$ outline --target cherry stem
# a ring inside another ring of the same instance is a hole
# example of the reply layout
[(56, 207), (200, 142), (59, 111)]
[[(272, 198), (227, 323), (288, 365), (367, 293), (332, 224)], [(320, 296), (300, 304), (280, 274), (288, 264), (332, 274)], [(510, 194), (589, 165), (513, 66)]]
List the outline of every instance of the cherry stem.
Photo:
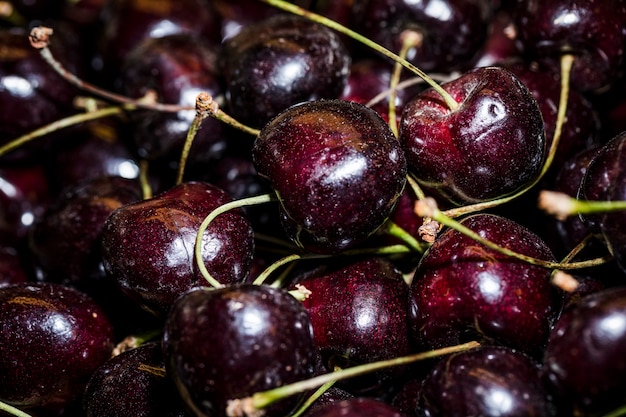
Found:
[(295, 412), (290, 415), (290, 417), (298, 417), (308, 410), (312, 404), (335, 384), (335, 381), (331, 381), (324, 384), (317, 389), (313, 394), (309, 396), (306, 400)]
[[(390, 89), (388, 115), (389, 125), (392, 131), (397, 138), (399, 136), (396, 115), (397, 86), (399, 83), (403, 67), (399, 62), (395, 62), (393, 71), (390, 82)], [(421, 44), (423, 37), (421, 33), (413, 30), (407, 30), (401, 34), (402, 44), (399, 56), (405, 60), (410, 49)]]
[(233, 209), (275, 201), (278, 197), (272, 193), (268, 193), (257, 196), (235, 200), (224, 204), (213, 210), (203, 221), (200, 226), (196, 236), (195, 246), (194, 250), (197, 266), (200, 272), (207, 281), (215, 288), (220, 288), (224, 286), (210, 274), (205, 265), (202, 258), (202, 240), (205, 232), (212, 221), (221, 214)]
[(594, 214), (621, 211), (626, 210), (626, 201), (621, 200), (615, 201), (604, 201), (580, 200), (565, 193), (545, 190), (540, 192), (538, 204), (539, 208), (552, 215), (562, 222), (568, 217), (579, 214)]
[(570, 76), (575, 57), (570, 54), (566, 54), (561, 57), (561, 86), (559, 102), (552, 142), (541, 170), (535, 180), (514, 194), (501, 198), (490, 201), (469, 205), (452, 209), (446, 211), (446, 215), (453, 218), (466, 214), (485, 210), (512, 201), (537, 185), (551, 167), (558, 148), (562, 132), (562, 128), (566, 121), (566, 115), (569, 96)]
[(338, 32), (342, 33), (400, 64), (414, 73), (424, 80), (430, 86), (439, 93), (446, 104), (451, 111), (455, 110), (459, 107), (459, 103), (444, 89), (432, 78), (423, 71), (405, 59), (401, 57), (384, 47), (372, 41), (366, 37), (330, 19), (283, 0), (259, 0), (262, 2), (293, 14), (301, 16), (330, 28)]
[(606, 256), (578, 262), (565, 263), (548, 261), (524, 255), (503, 247), (489, 240), (484, 238), (477, 233), (451, 218), (446, 215), (437, 208), (435, 200), (429, 197), (422, 204), (416, 205), (416, 211), (419, 216), (431, 218), (442, 225), (447, 226), (483, 245), (504, 255), (513, 258), (526, 262), (533, 265), (544, 267), (550, 269), (556, 269), (569, 270), (587, 268), (603, 264), (611, 260), (612, 256), (608, 255)]
[(142, 194), (142, 199), (146, 200), (152, 198), (153, 195), (152, 188), (149, 182), (148, 175), (148, 171), (149, 163), (145, 160), (141, 160), (139, 163), (139, 178)]
[(264, 284), (268, 277), (275, 271), (282, 266), (298, 260), (305, 259), (316, 259), (327, 258), (331, 255), (318, 255), (310, 254), (304, 255), (296, 254), (292, 254), (279, 259), (270, 265), (262, 272), (261, 272), (253, 282), (253, 284), (258, 285)]
[(308, 390), (315, 389), (327, 383), (339, 381), (392, 367), (405, 365), (450, 354), (474, 349), (480, 346), (479, 342), (471, 341), (471, 342), (396, 358), (368, 363), (323, 374), (307, 380), (300, 381), (265, 391), (256, 393), (249, 397), (230, 401), (225, 414), (231, 417), (258, 416), (262, 415), (262, 409), (281, 399), (304, 392)]
[(190, 150), (196, 135), (205, 119), (218, 111), (218, 105), (208, 93), (204, 92), (197, 95), (196, 100), (196, 112), (188, 131), (181, 155), (179, 163), (176, 181), (177, 185), (182, 183), (185, 169)]
[(57, 120), (47, 125), (41, 127), (29, 133), (19, 137), (0, 147), (0, 157), (33, 140), (42, 137), (58, 130), (89, 121), (111, 116), (123, 114), (124, 110), (122, 107), (107, 107), (102, 109), (73, 115), (62, 119)]
[(396, 238), (400, 239), (404, 242), (410, 247), (414, 250), (420, 253), (424, 252), (425, 250), (424, 244), (418, 241), (416, 238), (394, 222), (389, 219), (385, 224), (385, 233)]
[(609, 413), (604, 415), (603, 417), (619, 417), (626, 416), (626, 405), (625, 405)]
[(0, 410), (6, 412), (10, 415), (18, 417), (32, 417), (31, 415), (8, 404), (1, 401), (0, 402)]

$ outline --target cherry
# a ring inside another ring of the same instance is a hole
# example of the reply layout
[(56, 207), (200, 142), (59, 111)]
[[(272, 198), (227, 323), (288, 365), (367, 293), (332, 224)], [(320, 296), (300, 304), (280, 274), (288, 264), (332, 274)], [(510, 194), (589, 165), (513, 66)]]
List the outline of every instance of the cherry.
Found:
[(400, 141), (405, 152), (410, 172), (414, 174), (419, 183), (446, 201), (459, 205), (494, 199), (513, 193), (526, 185), (537, 176), (544, 160), (546, 146), (543, 119), (536, 101), (526, 86), (511, 72), (501, 67), (484, 67), (471, 70), (442, 86), (459, 104), (458, 109), (450, 109), (432, 88), (417, 95), (405, 105), (400, 128)]
[(0, 400), (21, 409), (45, 413), (59, 412), (78, 400), (92, 373), (110, 357), (113, 346), (113, 330), (108, 318), (93, 300), (81, 292), (59, 284), (41, 283), (26, 283), (0, 287), (0, 374), (4, 376), (0, 387)]
[(140, 174), (139, 159), (135, 153), (131, 144), (129, 129), (118, 120), (108, 119), (101, 119), (86, 124), (75, 132), (71, 137), (56, 145), (48, 167), (48, 177), (55, 192), (79, 182), (98, 177), (109, 176), (115, 176), (130, 179), (138, 179)]
[(49, 280), (73, 285), (86, 283), (90, 280), (102, 278), (101, 234), (106, 220), (113, 211), (121, 206), (141, 200), (141, 189), (138, 181), (124, 178), (107, 176), (90, 179), (66, 188), (55, 200), (48, 205), (44, 213), (36, 219), (29, 237), (29, 246), (31, 257), (39, 270), (40, 277)]
[[(344, 367), (407, 355), (410, 351), (409, 333), (407, 315), (408, 288), (400, 272), (385, 258), (372, 257), (353, 261), (335, 262), (295, 280), (312, 293), (302, 303), (309, 313), (313, 326), (315, 341), (320, 351), (324, 365), (328, 371), (332, 371), (335, 366)], [(349, 380), (342, 385), (347, 391), (357, 395), (372, 395), (389, 389), (403, 372), (402, 367), (384, 371), (353, 381)]]
[[(433, 348), (451, 345), (469, 339), (478, 338), (488, 344), (503, 344), (534, 355), (540, 354), (545, 346), (551, 327), (561, 308), (562, 297), (551, 283), (549, 270), (501, 255), (453, 229), (448, 229), (440, 234), (421, 259), (411, 284), (410, 309), (411, 330), (419, 347)], [(462, 224), (485, 238), (502, 246), (538, 259), (552, 260), (553, 256), (546, 244), (536, 235), (512, 220), (490, 214), (475, 214), (462, 220)]]
[(425, 71), (449, 72), (455, 70), (467, 70), (473, 65), (488, 35), (491, 12), (488, 2), (467, 0), (423, 1), (418, 2), (402, 0), (371, 0), (355, 3), (355, 23), (357, 31), (390, 50), (397, 53), (401, 50), (404, 31), (418, 32), (423, 41), (409, 50), (406, 58)]
[(250, 126), (260, 128), (284, 109), (300, 102), (326, 98), (330, 99), (339, 97), (344, 87), (351, 60), (347, 50), (336, 33), (321, 25), (304, 18), (292, 15), (279, 14), (249, 26), (224, 42), (222, 50), (222, 71), (227, 83), (227, 102), (229, 113), (238, 120)]
[[(113, 211), (107, 219), (102, 232), (103, 262), (107, 274), (125, 294), (156, 315), (164, 316), (174, 302), (180, 295), (193, 287), (209, 285), (198, 269), (194, 253), (196, 238), (201, 223), (213, 210), (232, 200), (226, 192), (208, 183), (192, 181), (180, 184), (150, 198), (125, 205)], [(247, 277), (251, 266), (254, 244), (252, 230), (249, 222), (241, 211), (232, 211), (218, 216), (208, 227), (202, 238), (202, 260), (212, 276), (222, 284), (241, 282)]]
[(402, 192), (406, 177), (406, 163), (398, 142), (385, 122), (375, 111), (361, 104), (340, 100), (318, 100), (290, 107), (264, 127), (256, 140), (252, 150), (253, 159), (259, 175), (267, 179), (280, 199), (281, 221), (291, 239), (300, 246), (312, 252), (332, 253), (342, 251), (363, 241), (380, 227), (389, 216)]
[(92, 64), (98, 76), (105, 85), (110, 83), (122, 64), (128, 53), (144, 40), (150, 38), (156, 38), (176, 34), (190, 34), (215, 44), (220, 42), (220, 19), (212, 3), (201, 0), (161, 0), (157, 2), (142, 0), (134, 1), (112, 0), (106, 2), (100, 16), (100, 30), (96, 42), (96, 50), (92, 60)]
[(557, 322), (550, 336), (543, 362), (546, 377), (558, 394), (562, 403), (568, 406), (564, 411), (572, 411), (567, 415), (578, 415), (595, 416), (604, 415), (614, 409), (624, 405), (624, 393), (626, 386), (624, 375), (626, 368), (625, 342), (626, 338), (626, 289), (622, 286), (593, 293), (571, 304), (563, 313)]
[[(166, 164), (177, 165), (187, 134), (195, 114), (196, 97), (200, 92), (207, 93), (216, 98), (223, 94), (222, 80), (217, 67), (217, 48), (199, 38), (186, 34), (178, 34), (146, 39), (128, 53), (123, 62), (116, 84), (120, 92), (127, 96), (139, 98), (150, 92), (155, 94), (160, 102), (192, 107), (175, 113), (164, 113), (150, 110), (135, 112), (131, 115), (134, 135), (133, 141), (140, 157)], [(226, 145), (221, 122), (209, 117), (202, 124), (202, 129), (195, 135), (190, 162), (200, 161), (204, 164), (209, 159), (218, 159), (223, 153)]]
[[(217, 289), (200, 288), (190, 291), (177, 300), (168, 315), (164, 330), (163, 341), (166, 369), (174, 380), (187, 406), (197, 415), (225, 416), (231, 400), (246, 397), (254, 393), (311, 377), (317, 353), (314, 342), (311, 322), (305, 308), (286, 291), (263, 285), (239, 284)], [(284, 416), (294, 407), (298, 400), (297, 396), (284, 399), (265, 409), (266, 416)]]
[(576, 56), (571, 75), (572, 85), (581, 90), (599, 90), (607, 88), (622, 76), (624, 61), (624, 24), (626, 20), (626, 3), (621, 0), (574, 2), (567, 0), (560, 0), (547, 2), (535, 0), (520, 0), (513, 13), (516, 28), (518, 48), (531, 59), (538, 60), (557, 69), (560, 68), (560, 57), (564, 54), (572, 54)]
[(95, 417), (128, 416), (161, 417), (183, 417), (187, 415), (184, 410), (183, 402), (173, 382), (166, 373), (164, 363), (161, 345), (157, 342), (149, 342), (132, 349), (124, 351), (103, 363), (92, 375), (86, 387), (82, 403), (86, 416)]
[(516, 350), (499, 346), (485, 346), (473, 350), (454, 354), (442, 359), (437, 363), (423, 382), (417, 408), (419, 415), (431, 417), (461, 417), (473, 415), (487, 416), (558, 416), (549, 390), (542, 379), (539, 363), (530, 357)]

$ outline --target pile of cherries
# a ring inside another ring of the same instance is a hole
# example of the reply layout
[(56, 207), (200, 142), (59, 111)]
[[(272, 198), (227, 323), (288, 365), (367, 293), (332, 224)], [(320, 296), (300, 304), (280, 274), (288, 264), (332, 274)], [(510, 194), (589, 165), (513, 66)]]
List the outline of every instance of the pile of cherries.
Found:
[(310, 417), (561, 416), (594, 417), (626, 415), (626, 7), (626, 0), (429, 0), (294, 0), (19, 0), (0, 4), (0, 414), (25, 417), (199, 416), (203, 417), (304, 416)]

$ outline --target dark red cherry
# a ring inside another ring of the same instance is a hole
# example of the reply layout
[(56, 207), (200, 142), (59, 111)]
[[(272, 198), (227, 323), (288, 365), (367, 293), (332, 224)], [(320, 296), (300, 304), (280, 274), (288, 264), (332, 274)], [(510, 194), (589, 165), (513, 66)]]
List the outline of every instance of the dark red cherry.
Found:
[(518, 351), (509, 348), (494, 346), (485, 346), (473, 350), (454, 354), (439, 361), (423, 382), (417, 410), (420, 415), (432, 417), (454, 417), (477, 416), (491, 417), (522, 416), (554, 416), (558, 415), (549, 390), (542, 379), (539, 363), (530, 357)]
[[(421, 259), (411, 284), (410, 317), (413, 334), (418, 345), (424, 348), (436, 348), (455, 344), (464, 341), (478, 339), (490, 344), (503, 344), (535, 355), (542, 352), (554, 321), (561, 308), (562, 298), (550, 281), (550, 270), (507, 257), (492, 250), (452, 229), (448, 229), (439, 236)], [(543, 260), (554, 261), (551, 251), (539, 237), (514, 221), (490, 214), (476, 214), (462, 220), (462, 224), (486, 239), (522, 254)]]
[(140, 174), (139, 159), (131, 144), (129, 128), (118, 120), (110, 119), (102, 119), (85, 124), (70, 136), (55, 144), (54, 154), (50, 157), (51, 161), (47, 164), (50, 181), (55, 191), (59, 191), (64, 188), (85, 180), (98, 177), (109, 176), (123, 177), (129, 179), (138, 179)]
[(125, 351), (103, 363), (92, 375), (86, 387), (82, 402), (85, 415), (91, 417), (132, 416), (155, 417), (183, 417), (187, 415), (184, 410), (183, 402), (174, 384), (165, 369), (161, 344), (156, 342), (150, 342)]
[(421, 185), (454, 204), (474, 203), (497, 198), (512, 193), (526, 185), (537, 176), (544, 159), (546, 147), (543, 119), (537, 103), (528, 89), (513, 73), (500, 67), (484, 67), (471, 70), (442, 86), (460, 105), (452, 111), (443, 101), (439, 93), (431, 88), (417, 95), (405, 105), (400, 128), (400, 141), (405, 152), (409, 168)]
[[(163, 343), (167, 371), (174, 380), (187, 405), (196, 415), (226, 416), (226, 409), (230, 401), (247, 397), (254, 393), (311, 377), (317, 354), (310, 319), (303, 305), (286, 291), (263, 285), (240, 284), (214, 290), (205, 288), (195, 289), (182, 296), (171, 309), (164, 328)], [(294, 396), (279, 401), (265, 410), (267, 416), (287, 416), (300, 397)]]
[[(195, 244), (200, 225), (213, 210), (232, 200), (228, 194), (216, 186), (202, 182), (185, 182), (146, 200), (124, 205), (113, 211), (106, 221), (102, 233), (104, 267), (109, 277), (114, 280), (124, 293), (148, 310), (163, 316), (179, 296), (193, 287), (209, 285), (198, 269), (195, 254)], [(242, 212), (235, 210), (220, 215), (209, 225), (202, 239), (202, 255), (204, 263), (210, 274), (222, 284), (241, 282), (247, 277), (251, 266), (254, 246), (253, 232), (249, 222)]]
[(267, 4), (254, 0), (239, 0), (235, 2), (226, 0), (212, 0), (213, 3), (220, 17), (222, 39), (225, 40), (236, 35), (244, 28), (250, 25), (283, 12)]
[(403, 32), (414, 31), (420, 34), (422, 38), (420, 44), (409, 49), (407, 56), (408, 60), (427, 72), (437, 71), (447, 73), (454, 70), (466, 70), (473, 65), (488, 35), (491, 12), (488, 2), (471, 0), (438, 0), (420, 1), (396, 0), (370, 0), (355, 3), (355, 26), (359, 32), (397, 54), (401, 50)]
[(30, 284), (17, 284), (0, 288), (0, 372), (2, 379), (0, 386), (0, 401), (10, 404), (18, 408), (35, 412), (60, 412), (79, 398), (92, 373), (110, 357), (113, 346), (113, 331), (110, 322), (98, 305), (90, 298), (78, 291), (58, 284), (34, 283)]
[(264, 127), (255, 142), (252, 153), (257, 172), (268, 180), (280, 199), (281, 219), (288, 235), (301, 247), (316, 252), (339, 252), (361, 242), (377, 230), (389, 216), (402, 192), (406, 179), (406, 162), (397, 140), (384, 120), (373, 110), (361, 104), (339, 100), (319, 100), (294, 106), (283, 112)]
[(37, 218), (31, 229), (29, 240), (30, 255), (40, 272), (40, 277), (46, 280), (75, 285), (102, 277), (101, 234), (106, 220), (113, 211), (121, 206), (141, 200), (142, 196), (139, 181), (118, 177), (98, 177), (75, 184), (66, 188), (46, 208), (45, 212)]
[(580, 90), (598, 90), (608, 87), (622, 76), (624, 61), (624, 44), (626, 16), (626, 3), (622, 0), (587, 1), (581, 3), (568, 0), (542, 1), (538, 0), (524, 0), (518, 2), (513, 15), (516, 28), (518, 48), (530, 58), (544, 62), (558, 70), (560, 57), (566, 53), (573, 54), (575, 58), (571, 76), (572, 84)]
[(624, 376), (626, 372), (626, 288), (621, 286), (591, 294), (570, 305), (558, 320), (551, 334), (546, 350), (543, 364), (545, 376), (558, 394), (562, 403), (569, 407), (567, 415), (601, 416), (625, 405), (626, 380)]
[(220, 42), (220, 18), (211, 2), (200, 0), (136, 0), (132, 1), (118, 0), (111, 0), (106, 2), (100, 16), (100, 31), (96, 41), (97, 45), (93, 58), (93, 67), (99, 72), (100, 84), (109, 82), (117, 73), (127, 54), (145, 39), (162, 37), (177, 34), (189, 34), (198, 37), (215, 44)]
[[(146, 110), (132, 113), (133, 139), (137, 153), (143, 158), (177, 166), (189, 128), (196, 113), (194, 109), (198, 94), (202, 92), (209, 94), (218, 101), (223, 94), (222, 80), (217, 65), (217, 48), (199, 38), (185, 33), (146, 39), (130, 51), (123, 62), (117, 82), (117, 89), (127, 96), (139, 98), (151, 91), (155, 93), (159, 102), (192, 107), (192, 109), (170, 113)], [(203, 121), (202, 127), (196, 135), (191, 149), (190, 164), (196, 161), (206, 162), (210, 159), (216, 159), (224, 153), (225, 139), (222, 130), (223, 123), (210, 117)]]
[(324, 26), (298, 16), (280, 14), (248, 26), (224, 42), (222, 52), (222, 71), (227, 83), (227, 105), (232, 116), (246, 124), (259, 128), (289, 106), (305, 101), (338, 98), (343, 90), (351, 60), (347, 50), (336, 33)]
[[(305, 275), (304, 279), (297, 279), (298, 284), (305, 286), (311, 293), (302, 303), (311, 317), (316, 342), (327, 370), (332, 371), (335, 366), (345, 367), (408, 355), (411, 348), (409, 338), (407, 311), (408, 287), (401, 274), (388, 259), (372, 257), (353, 261), (333, 263), (312, 273)], [(348, 391), (356, 395), (379, 393), (392, 387), (403, 372), (403, 368), (392, 368), (341, 385)]]

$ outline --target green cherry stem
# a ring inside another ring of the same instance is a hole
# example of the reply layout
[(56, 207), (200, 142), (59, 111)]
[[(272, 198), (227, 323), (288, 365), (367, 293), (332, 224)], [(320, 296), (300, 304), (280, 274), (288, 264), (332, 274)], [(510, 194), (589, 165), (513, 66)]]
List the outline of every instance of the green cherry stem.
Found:
[(626, 201), (602, 201), (580, 200), (564, 193), (546, 190), (542, 190), (539, 195), (538, 203), (538, 207), (562, 221), (571, 216), (581, 214), (594, 214), (621, 211), (626, 210)]
[(17, 417), (32, 417), (31, 415), (10, 405), (0, 401), (0, 411), (4, 411), (10, 415)]
[(422, 217), (427, 217), (444, 226), (451, 228), (481, 244), (506, 256), (520, 260), (530, 264), (539, 266), (550, 269), (554, 269), (571, 270), (591, 267), (604, 264), (613, 258), (609, 255), (584, 261), (563, 263), (548, 261), (524, 255), (501, 246), (489, 240), (484, 238), (477, 233), (463, 225), (457, 221), (449, 217), (438, 209), (435, 200), (429, 197), (424, 200), (419, 201), (416, 205), (416, 213)]
[(621, 417), (626, 416), (626, 405), (623, 406), (615, 410), (604, 415), (603, 417)]
[(230, 400), (225, 413), (230, 417), (258, 417), (263, 415), (263, 409), (275, 402), (284, 398), (317, 388), (327, 383), (339, 381), (392, 367), (405, 365), (424, 360), (473, 349), (481, 346), (478, 342), (472, 341), (467, 343), (452, 346), (381, 361), (373, 362), (323, 374), (313, 378), (286, 385), (266, 391), (256, 393), (249, 397)]
[(77, 114), (57, 120), (47, 125), (41, 127), (29, 133), (19, 137), (11, 141), (0, 147), (0, 157), (31, 141), (49, 134), (55, 131), (85, 122), (112, 116), (121, 115), (124, 113), (124, 108), (120, 107), (108, 107), (100, 109)]
[[(388, 112), (389, 126), (396, 137), (399, 137), (396, 115), (396, 109), (397, 87), (399, 83), (403, 67), (399, 62), (396, 61), (390, 81), (390, 88)], [(401, 34), (402, 44), (399, 56), (405, 60), (409, 50), (414, 47), (419, 45), (423, 40), (422, 34), (413, 30), (406, 30)]]
[(207, 269), (202, 258), (202, 242), (204, 234), (211, 222), (219, 215), (234, 209), (259, 204), (275, 201), (277, 197), (274, 193), (269, 193), (257, 196), (231, 201), (220, 206), (211, 212), (203, 221), (200, 226), (196, 236), (194, 251), (194, 255), (198, 269), (209, 284), (215, 288), (220, 288), (224, 286), (213, 277)]
[(555, 127), (551, 144), (546, 157), (545, 161), (539, 174), (535, 180), (519, 191), (511, 195), (490, 201), (465, 206), (451, 209), (446, 211), (446, 215), (455, 218), (463, 215), (488, 209), (512, 201), (537, 185), (551, 167), (559, 145), (563, 126), (566, 121), (567, 104), (569, 97), (570, 76), (572, 67), (575, 59), (573, 55), (566, 54), (561, 57), (561, 87)]
[(432, 78), (423, 71), (408, 61), (382, 46), (362, 35), (330, 19), (283, 0), (259, 0), (262, 2), (282, 10), (307, 18), (348, 36), (356, 41), (361, 43), (375, 51), (397, 62), (417, 75), (421, 78), (435, 90), (440, 94), (449, 109), (453, 111), (457, 109), (460, 104)]
[(177, 173), (176, 182), (177, 185), (182, 183), (187, 160), (195, 137), (200, 129), (203, 122), (206, 118), (216, 113), (218, 109), (218, 105), (208, 93), (202, 92), (196, 96), (196, 113), (188, 130), (181, 154)]

